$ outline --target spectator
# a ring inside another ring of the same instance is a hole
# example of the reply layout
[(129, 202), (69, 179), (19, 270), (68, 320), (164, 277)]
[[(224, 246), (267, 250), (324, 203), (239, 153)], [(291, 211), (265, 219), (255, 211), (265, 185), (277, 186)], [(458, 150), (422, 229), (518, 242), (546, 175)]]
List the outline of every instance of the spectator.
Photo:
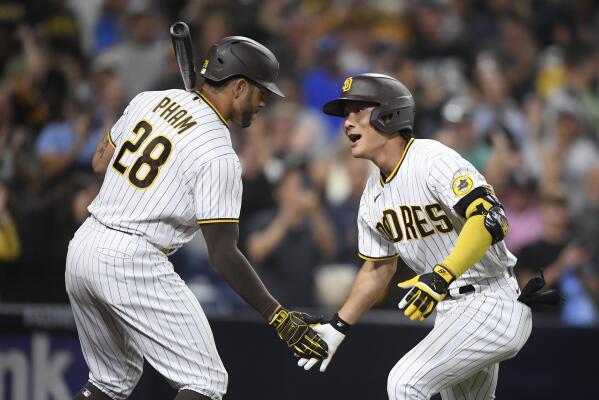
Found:
[(499, 55), (499, 62), (509, 88), (510, 92), (518, 102), (521, 102), (526, 94), (534, 90), (534, 83), (536, 63), (538, 52), (537, 45), (530, 31), (528, 23), (525, 19), (513, 16), (507, 16), (502, 18), (501, 25), (501, 41)]
[[(533, 277), (538, 276), (539, 270), (543, 270), (547, 288), (553, 288), (560, 287), (561, 279), (566, 275), (570, 281), (569, 286), (575, 285), (571, 280), (572, 276), (569, 272), (578, 270), (591, 259), (588, 250), (575, 241), (569, 231), (570, 218), (568, 211), (568, 194), (565, 188), (558, 186), (553, 186), (544, 189), (541, 200), (541, 209), (543, 221), (543, 233), (541, 238), (522, 248), (517, 257), (516, 273), (521, 287)], [(552, 312), (557, 315), (562, 311), (556, 307), (545, 307), (539, 306), (539, 312)], [(587, 312), (587, 309), (580, 308), (579, 312)], [(569, 307), (567, 298), (564, 308)], [(579, 302), (579, 298), (572, 300)]]
[[(594, 257), (599, 260), (599, 170), (599, 164), (595, 164), (587, 175), (586, 179), (585, 192), (586, 196), (584, 209), (577, 216), (576, 230), (579, 240), (592, 251)], [(597, 271), (599, 274), (599, 267)]]
[(244, 133), (244, 141), (240, 155), (240, 160), (242, 164), (242, 181), (243, 185), (242, 204), (240, 215), (240, 237), (239, 241), (240, 247), (244, 252), (247, 248), (248, 223), (253, 220), (254, 216), (260, 213), (273, 208), (275, 204), (273, 194), (272, 181), (281, 173), (280, 169), (281, 165), (271, 158), (271, 147), (266, 138), (266, 120), (263, 114), (258, 114)]
[(0, 179), (6, 182), (10, 182), (17, 177), (19, 171), (15, 171), (17, 165), (15, 161), (22, 149), (26, 135), (23, 128), (15, 128), (12, 123), (11, 118), (12, 108), (6, 91), (0, 89)]
[(21, 250), (20, 247), (20, 241), (14, 220), (8, 209), (8, 193), (4, 184), (0, 181), (0, 262), (15, 261), (20, 255)]
[(361, 198), (367, 181), (369, 177), (369, 166), (367, 161), (352, 157), (351, 154), (347, 154), (342, 165), (349, 181), (349, 189), (345, 199), (330, 207), (330, 214), (338, 240), (335, 260), (338, 262), (361, 266), (363, 262), (358, 256), (358, 233), (356, 221)]
[(549, 117), (547, 130), (549, 134), (537, 144), (539, 157), (536, 168), (542, 173), (542, 180), (549, 185), (564, 182), (570, 194), (569, 197), (571, 201), (570, 205), (574, 213), (579, 212), (583, 204), (585, 194), (577, 188), (583, 187), (584, 178), (592, 165), (599, 157), (599, 151), (595, 143), (584, 134), (581, 116), (581, 111), (570, 98), (566, 96), (554, 99), (553, 106), (554, 110), (553, 117)]
[[(306, 105), (313, 108), (319, 113), (322, 108), (323, 104), (329, 99), (337, 96), (345, 78), (352, 73), (342, 71), (337, 60), (340, 44), (339, 38), (332, 36), (323, 36), (316, 44), (316, 60), (320, 63), (311, 70), (307, 72), (303, 78), (302, 85), (302, 90), (305, 95), (305, 101)], [(338, 118), (333, 118), (327, 115), (325, 119), (328, 126), (326, 135), (328, 144), (334, 142), (341, 129), (341, 123)]]
[(18, 27), (16, 35), (19, 39), (22, 49), (21, 53), (15, 57), (15, 64), (21, 64), (20, 68), (16, 68), (7, 72), (8, 83), (7, 87), (12, 98), (12, 113), (11, 120), (15, 126), (21, 126), (32, 131), (39, 129), (49, 120), (49, 102), (47, 96), (52, 92), (50, 84), (46, 78), (49, 65), (43, 61), (49, 56), (49, 50), (39, 42), (43, 41), (36, 35), (31, 27), (24, 24)]
[(591, 252), (593, 261), (584, 272), (585, 277), (582, 281), (585, 287), (593, 297), (596, 309), (599, 309), (599, 211), (599, 165), (596, 164), (589, 172), (586, 179), (586, 198), (584, 210), (578, 216), (576, 223), (576, 238), (581, 244)]
[(506, 213), (510, 226), (509, 232), (504, 240), (508, 248), (512, 253), (517, 254), (525, 246), (541, 238), (543, 231), (543, 222), (537, 192), (537, 183), (535, 179), (522, 170), (516, 170), (511, 173), (509, 180), (501, 196)]
[(266, 284), (272, 288), (273, 294), (287, 304), (308, 306), (314, 304), (314, 288), (313, 273), (317, 265), (325, 259), (333, 257), (335, 249), (335, 241), (330, 221), (316, 193), (305, 185), (303, 172), (295, 166), (285, 171), (276, 185), (275, 190), (276, 207), (255, 216), (249, 223), (248, 255)]
[[(95, 146), (100, 137), (88, 137), (88, 131), (90, 127), (91, 116), (88, 111), (80, 111), (76, 113), (66, 99), (66, 83), (63, 82), (55, 94), (56, 98), (51, 102), (50, 114), (51, 120), (42, 130), (36, 143), (36, 151), (42, 167), (42, 178), (47, 186), (61, 176), (73, 170), (78, 163), (84, 164), (88, 170)], [(57, 82), (64, 79), (60, 73), (55, 72), (50, 74), (48, 78)]]
[(472, 164), (477, 170), (484, 171), (491, 153), (491, 146), (486, 142), (477, 141), (474, 135), (472, 120), (473, 105), (471, 99), (464, 97), (457, 97), (451, 99), (443, 105), (442, 114), (444, 124), (444, 128), (437, 133), (437, 140), (451, 147)]
[(552, 114), (558, 112), (565, 98), (572, 108), (577, 109), (580, 127), (583, 132), (593, 138), (597, 143), (599, 140), (599, 100), (597, 92), (593, 85), (597, 75), (597, 69), (594, 51), (590, 47), (577, 44), (567, 48), (564, 57), (565, 75), (563, 85), (558, 89), (554, 91), (549, 99), (549, 110), (548, 117), (550, 120), (556, 117)]
[(304, 162), (313, 163), (327, 158), (330, 152), (326, 137), (323, 133), (327, 129), (321, 118), (311, 110), (302, 108), (298, 103), (286, 101), (287, 102), (281, 102), (272, 107), (269, 113), (269, 120), (270, 124), (269, 129), (274, 155), (281, 159), (299, 163)]
[(94, 33), (94, 52), (98, 54), (105, 50), (114, 46), (121, 42), (124, 36), (124, 24), (123, 17), (125, 14), (126, 1), (122, 0), (109, 0), (104, 3), (102, 13), (95, 26)]
[(68, 54), (77, 57), (81, 57), (82, 53), (80, 40), (81, 36), (79, 27), (73, 11), (69, 8), (66, 0), (53, 0), (55, 1), (39, 2), (40, 7), (35, 7), (41, 20), (38, 22), (36, 27), (44, 33), (44, 38), (52, 51), (56, 54)]
[(326, 125), (321, 117), (311, 109), (302, 107), (298, 102), (287, 101), (279, 103), (270, 109), (269, 116), (269, 136), (272, 146), (273, 156), (285, 162), (298, 163), (305, 163), (308, 173), (317, 193), (322, 193), (329, 170), (329, 157), (331, 152), (332, 144), (327, 142), (326, 131)]
[(443, 1), (433, 1), (423, 1), (421, 5), (413, 10), (414, 14), (412, 19), (414, 36), (412, 42), (412, 47), (411, 52), (417, 60), (436, 60), (449, 57), (465, 58), (465, 50), (463, 46), (462, 31), (463, 26), (458, 23), (449, 12), (450, 10)]
[(489, 137), (498, 127), (502, 127), (505, 132), (509, 133), (509, 138), (514, 146), (521, 147), (527, 145), (526, 119), (510, 95), (509, 88), (495, 56), (487, 53), (482, 53), (477, 57), (476, 68), (476, 81), (481, 95), (473, 114), (473, 121), (476, 135), (479, 141)]
[(108, 70), (113, 71), (116, 77), (123, 83), (126, 103), (140, 92), (150, 90), (159, 82), (166, 68), (167, 52), (165, 41), (159, 39), (156, 34), (157, 23), (153, 15), (146, 10), (135, 8), (136, 2), (131, 2), (128, 11), (128, 26), (131, 26), (130, 38), (107, 50), (96, 59), (96, 68), (100, 70)]

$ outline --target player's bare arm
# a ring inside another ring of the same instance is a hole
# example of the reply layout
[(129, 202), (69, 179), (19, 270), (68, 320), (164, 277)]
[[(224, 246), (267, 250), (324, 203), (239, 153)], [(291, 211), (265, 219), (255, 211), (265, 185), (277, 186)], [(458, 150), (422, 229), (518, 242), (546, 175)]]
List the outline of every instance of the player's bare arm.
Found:
[(239, 227), (237, 223), (215, 223), (201, 225), (202, 231), (208, 247), (211, 262), (215, 269), (240, 296), (266, 319), (268, 320), (280, 305), (272, 296), (265, 287), (245, 257), (239, 250), (237, 246), (239, 234)]
[(327, 356), (327, 346), (309, 326), (310, 323), (315, 323), (319, 321), (306, 314), (286, 310), (271, 295), (237, 246), (239, 235), (239, 228), (237, 223), (214, 223), (201, 225), (203, 234), (207, 244), (211, 262), (220, 276), (249, 304), (255, 309), (275, 328), (280, 339), (284, 341), (296, 354), (323, 359)]
[[(397, 269), (397, 256), (383, 260), (366, 260), (360, 269), (347, 299), (341, 308), (328, 323), (313, 328), (328, 344), (329, 355), (320, 366), (320, 371), (324, 372), (327, 368), (339, 346), (352, 326), (365, 314), (370, 310), (389, 284)], [(319, 360), (312, 358), (303, 357), (298, 361), (298, 365), (309, 371)]]
[(387, 287), (397, 268), (397, 258), (393, 258), (389, 260), (377, 261), (365, 261), (358, 273), (348, 297), (338, 313), (341, 318), (349, 324), (353, 325), (372, 307)]
[(92, 161), (92, 167), (94, 172), (99, 175), (104, 175), (108, 167), (110, 161), (113, 155), (115, 149), (110, 141), (109, 134), (107, 134), (101, 139), (96, 148)]

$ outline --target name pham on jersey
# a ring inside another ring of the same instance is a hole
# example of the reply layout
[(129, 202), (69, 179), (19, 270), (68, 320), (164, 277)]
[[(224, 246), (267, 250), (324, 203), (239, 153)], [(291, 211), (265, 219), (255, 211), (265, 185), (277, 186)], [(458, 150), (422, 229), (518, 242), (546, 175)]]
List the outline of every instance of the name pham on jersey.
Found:
[(178, 103), (172, 100), (167, 95), (153, 108), (152, 113), (162, 109), (162, 111), (159, 116), (172, 126), (180, 135), (190, 128), (198, 123), (189, 115), (187, 110), (182, 108)]

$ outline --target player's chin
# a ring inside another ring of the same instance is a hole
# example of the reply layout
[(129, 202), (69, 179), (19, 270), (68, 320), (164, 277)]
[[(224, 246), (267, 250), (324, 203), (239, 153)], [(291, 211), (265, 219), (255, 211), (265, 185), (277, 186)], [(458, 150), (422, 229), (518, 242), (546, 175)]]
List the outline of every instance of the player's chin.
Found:
[(368, 158), (365, 150), (361, 145), (360, 147), (360, 143), (356, 143), (352, 145), (351, 149), (351, 153), (354, 158)]

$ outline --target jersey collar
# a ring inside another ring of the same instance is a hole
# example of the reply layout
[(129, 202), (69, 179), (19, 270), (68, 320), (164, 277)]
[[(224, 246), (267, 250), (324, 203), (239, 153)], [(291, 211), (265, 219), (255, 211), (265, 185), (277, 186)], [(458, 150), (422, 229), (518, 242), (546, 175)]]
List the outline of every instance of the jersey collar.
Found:
[(396, 175), (408, 151), (410, 147), (414, 141), (414, 138), (410, 138), (410, 139), (406, 145), (403, 152), (401, 157), (398, 163), (388, 177), (385, 177), (381, 171), (380, 178), (380, 184), (384, 187), (387, 183), (391, 182)]
[(216, 113), (219, 118), (225, 125), (225, 126), (229, 127), (229, 125), (225, 118), (224, 118), (215, 106), (199, 91), (193, 88), (193, 92), (200, 96), (207, 105)]

